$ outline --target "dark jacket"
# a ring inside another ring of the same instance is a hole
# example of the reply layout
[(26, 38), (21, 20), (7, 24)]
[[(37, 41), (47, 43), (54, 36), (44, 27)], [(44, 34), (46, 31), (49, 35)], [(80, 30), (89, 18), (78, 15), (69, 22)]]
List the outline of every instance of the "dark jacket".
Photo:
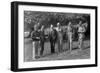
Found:
[(57, 32), (54, 28), (51, 32), (50, 30), (49, 37), (50, 41), (56, 41), (57, 39)]
[(31, 37), (33, 41), (39, 41), (40, 40), (40, 36), (39, 38), (40, 34), (38, 30), (36, 31), (32, 31), (31, 33)]
[(40, 41), (43, 42), (45, 41), (45, 34), (44, 30), (42, 31), (40, 31)]

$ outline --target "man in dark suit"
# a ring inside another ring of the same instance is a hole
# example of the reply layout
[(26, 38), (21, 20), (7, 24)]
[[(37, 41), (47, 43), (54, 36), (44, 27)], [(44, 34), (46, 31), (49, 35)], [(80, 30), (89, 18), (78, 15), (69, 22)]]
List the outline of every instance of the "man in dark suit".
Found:
[(49, 35), (51, 47), (51, 53), (55, 53), (55, 45), (57, 38), (57, 32), (54, 28), (52, 24), (50, 27), (50, 31)]
[(43, 24), (40, 30), (40, 44), (41, 48), (40, 53), (41, 57), (43, 54), (44, 48), (45, 36), (44, 30), (44, 26)]

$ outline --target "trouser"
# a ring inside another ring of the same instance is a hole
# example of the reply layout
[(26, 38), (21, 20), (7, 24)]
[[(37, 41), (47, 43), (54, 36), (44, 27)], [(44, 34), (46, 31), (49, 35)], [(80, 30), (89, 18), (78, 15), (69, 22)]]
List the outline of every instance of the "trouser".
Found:
[(38, 48), (39, 44), (39, 41), (33, 41), (32, 45), (33, 43), (33, 53), (32, 58), (35, 59), (36, 59), (36, 56), (38, 56), (38, 50), (39, 46)]
[(69, 34), (68, 37), (68, 47), (71, 52), (72, 49), (72, 34)]
[(79, 46), (78, 46), (81, 51), (83, 47), (83, 38), (84, 34), (80, 33), (79, 35), (79, 39), (78, 40)]
[(44, 47), (44, 41), (41, 41), (40, 44), (41, 48), (40, 53), (41, 57), (43, 55)]
[(55, 53), (55, 41), (54, 40), (50, 40), (51, 48), (51, 53)]
[(57, 41), (58, 43), (58, 50), (59, 52), (62, 51), (63, 44), (62, 39), (61, 39)]

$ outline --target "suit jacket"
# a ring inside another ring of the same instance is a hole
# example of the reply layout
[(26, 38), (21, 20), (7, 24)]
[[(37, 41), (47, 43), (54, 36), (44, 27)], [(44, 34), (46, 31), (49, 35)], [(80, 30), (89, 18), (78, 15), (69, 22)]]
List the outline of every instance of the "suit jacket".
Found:
[(43, 42), (45, 41), (45, 34), (44, 30), (42, 31), (40, 31), (40, 41)]
[(80, 33), (84, 33), (85, 31), (85, 27), (83, 26), (79, 26), (78, 31)]
[(63, 32), (61, 28), (57, 28), (57, 40), (62, 40), (63, 38)]
[(40, 39), (40, 34), (38, 30), (36, 31), (32, 31), (31, 33), (31, 37), (33, 40), (34, 41), (39, 41)]
[(49, 37), (51, 41), (56, 41), (57, 39), (57, 31), (55, 29), (51, 29), (53, 30), (50, 30)]

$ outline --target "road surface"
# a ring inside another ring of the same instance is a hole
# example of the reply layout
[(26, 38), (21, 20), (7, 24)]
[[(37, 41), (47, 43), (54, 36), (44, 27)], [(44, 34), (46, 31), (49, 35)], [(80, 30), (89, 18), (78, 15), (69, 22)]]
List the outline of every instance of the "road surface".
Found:
[[(24, 43), (24, 60), (25, 62), (34, 61), (41, 61), (56, 60), (66, 60), (81, 59), (89, 59), (90, 57), (90, 40), (85, 40), (83, 45), (84, 45), (83, 51), (82, 49), (81, 51), (79, 50), (77, 44), (78, 46), (78, 42), (76, 41), (73, 42), (73, 47), (72, 45), (73, 49), (71, 52), (69, 52), (68, 43), (66, 42), (63, 43), (63, 51), (59, 53), (58, 52), (57, 43), (55, 47), (56, 53), (52, 54), (51, 54), (50, 50), (51, 52), (50, 46), (50, 42), (45, 42), (44, 49), (44, 51), (43, 56), (35, 60), (32, 60), (32, 40), (28, 38), (29, 39), (25, 38)], [(40, 49), (39, 50), (40, 52)]]

